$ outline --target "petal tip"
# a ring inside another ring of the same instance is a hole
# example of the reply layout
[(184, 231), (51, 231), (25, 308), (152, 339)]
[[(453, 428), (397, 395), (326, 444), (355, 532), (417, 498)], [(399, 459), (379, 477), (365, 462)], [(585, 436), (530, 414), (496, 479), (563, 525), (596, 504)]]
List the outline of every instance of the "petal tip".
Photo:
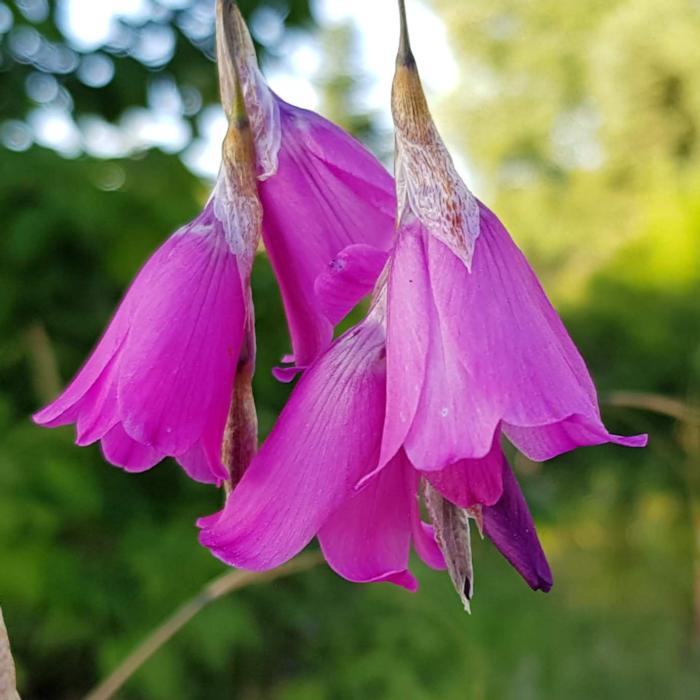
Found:
[(648, 444), (648, 434), (638, 434), (640, 435), (628, 436), (611, 435), (611, 440), (616, 444), (627, 447), (638, 448), (645, 448)]

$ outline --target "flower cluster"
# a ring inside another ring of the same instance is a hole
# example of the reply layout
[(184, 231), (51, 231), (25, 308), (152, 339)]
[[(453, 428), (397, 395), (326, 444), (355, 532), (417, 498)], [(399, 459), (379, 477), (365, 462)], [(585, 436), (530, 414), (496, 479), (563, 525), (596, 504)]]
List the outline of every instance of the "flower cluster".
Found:
[[(169, 238), (140, 271), (91, 357), (62, 395), (34, 418), (49, 427), (75, 422), (80, 446), (100, 440), (105, 459), (132, 472), (146, 470), (167, 456), (174, 457), (193, 479), (227, 486), (224, 510), (199, 520), (201, 543), (229, 565), (263, 571), (290, 559), (317, 536), (328, 564), (345, 579), (358, 582), (389, 581), (414, 591), (418, 583), (408, 568), (411, 546), (428, 566), (447, 570), (466, 608), (474, 590), (469, 521), (490, 539), (533, 589), (549, 590), (553, 579), (524, 498), (503, 451), (504, 438), (532, 460), (546, 460), (577, 447), (608, 442), (641, 447), (647, 438), (611, 435), (601, 421), (596, 392), (584, 362), (526, 260), (494, 213), (473, 196), (458, 174), (432, 121), (410, 45), (402, 2), (401, 38), (392, 93), (396, 143), (395, 181), (369, 152), (343, 131), (316, 114), (291, 106), (272, 93), (259, 71), (246, 25), (232, 0), (217, 1), (217, 47), (222, 104), (229, 120), (218, 181), (201, 215)], [(252, 260), (262, 238), (284, 300), (293, 352), (291, 366), (274, 371), (282, 381), (302, 374), (270, 435), (257, 451), (257, 426), (251, 384), (255, 361), (254, 315), (250, 283)], [(360, 300), (370, 295), (367, 316), (333, 342), (333, 329)]]

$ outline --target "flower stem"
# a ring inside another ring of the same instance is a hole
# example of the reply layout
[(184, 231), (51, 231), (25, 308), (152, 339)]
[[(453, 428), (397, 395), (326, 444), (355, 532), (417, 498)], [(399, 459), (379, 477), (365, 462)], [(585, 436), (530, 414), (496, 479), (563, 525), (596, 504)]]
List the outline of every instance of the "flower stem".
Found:
[(228, 572), (214, 579), (205, 585), (199, 593), (181, 606), (138, 645), (108, 677), (86, 695), (84, 700), (110, 700), (139, 669), (142, 665), (207, 605), (236, 590), (268, 582), (311, 569), (323, 561), (321, 553), (307, 553), (299, 556), (277, 569), (261, 573), (237, 570)]
[(604, 403), (613, 407), (640, 409), (667, 416), (685, 422), (693, 424), (700, 424), (700, 407), (675, 398), (653, 393), (617, 391), (611, 393), (604, 397)]

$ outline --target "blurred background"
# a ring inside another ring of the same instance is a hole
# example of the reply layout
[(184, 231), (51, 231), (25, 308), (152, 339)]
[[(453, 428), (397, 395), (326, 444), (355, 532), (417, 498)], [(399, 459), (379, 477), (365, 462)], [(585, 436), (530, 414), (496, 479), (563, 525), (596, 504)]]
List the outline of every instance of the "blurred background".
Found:
[[(447, 576), (414, 566), (423, 587), (414, 595), (386, 584), (354, 586), (323, 568), (234, 594), (203, 611), (130, 680), (118, 697), (130, 700), (379, 698), (489, 700), (699, 698), (700, 694), (700, 93), (700, 3), (695, 0), (529, 0), (418, 0), (408, 3), (416, 53), (438, 123), (472, 189), (498, 211), (538, 272), (586, 358), (601, 391), (606, 422), (617, 433), (650, 432), (649, 449), (591, 448), (539, 465), (519, 459), (515, 466), (532, 508), (556, 579), (551, 594), (532, 593), (487, 542), (476, 542), (476, 596), (471, 617), (462, 613)], [(70, 428), (50, 431), (33, 427), (28, 415), (55, 395), (83, 361), (136, 269), (168, 234), (195, 215), (207, 195), (224, 127), (212, 57), (214, 0), (4, 0), (0, 6), (0, 602), (13, 644), (23, 699), (80, 698), (176, 607), (225, 569), (196, 543), (195, 518), (219, 509), (221, 494), (187, 480), (173, 462), (134, 477), (104, 464), (97, 446), (78, 449)], [(393, 0), (242, 0), (272, 86), (288, 101), (320, 111), (357, 134), (391, 167), (392, 141), (387, 107), (397, 29)], [(268, 263), (262, 254), (253, 273), (260, 355), (255, 387), (263, 432), (268, 431), (288, 391), (269, 375), (288, 345), (279, 298)]]

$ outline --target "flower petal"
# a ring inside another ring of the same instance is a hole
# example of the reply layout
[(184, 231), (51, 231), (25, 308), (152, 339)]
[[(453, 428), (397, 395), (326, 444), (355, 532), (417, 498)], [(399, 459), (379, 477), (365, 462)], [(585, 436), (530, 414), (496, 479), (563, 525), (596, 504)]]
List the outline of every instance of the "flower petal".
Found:
[(155, 264), (152, 257), (139, 273), (117, 309), (104, 334), (87, 360), (66, 389), (48, 406), (34, 414), (33, 419), (37, 424), (47, 427), (55, 427), (75, 422), (81, 413), (80, 402), (104, 373), (105, 369), (122, 348), (129, 331), (131, 314), (135, 301), (144, 290), (143, 280), (149, 279)]
[[(388, 402), (385, 436), (391, 436), (390, 428), (395, 425), (402, 429), (395, 431), (393, 441), (386, 440), (382, 448), (394, 447), (402, 435), (404, 447), (411, 462), (420, 470), (440, 470), (468, 457), (473, 459), (485, 457), (491, 449), (498, 418), (494, 412), (490, 417), (481, 411), (479, 396), (487, 391), (473, 382), (470, 374), (463, 369), (462, 355), (470, 351), (457, 344), (446, 334), (441, 317), (433, 301), (433, 283), (430, 276), (431, 264), (427, 249), (432, 238), (420, 224), (412, 222), (400, 229), (389, 278), (389, 312), (387, 348)], [(446, 247), (439, 243), (465, 269), (463, 265)], [(490, 424), (490, 429), (484, 429), (483, 423)]]
[(97, 380), (76, 405), (80, 410), (76, 418), (76, 444), (80, 446), (91, 444), (101, 438), (119, 422), (116, 393), (116, 379), (118, 371), (118, 355), (111, 359)]
[(330, 516), (320, 530), (319, 539), (324, 556), (332, 569), (348, 580), (361, 583), (387, 581), (415, 591), (419, 585), (408, 569), (412, 532), (412, 520), (411, 513), (416, 498), (415, 489), (411, 492), (410, 487), (416, 485), (410, 474), (411, 468), (400, 455), (390, 463), (370, 481), (364, 489), (350, 498)]
[(157, 254), (159, 265), (151, 276), (147, 298), (135, 307), (127, 343), (121, 353), (117, 396), (121, 418), (126, 432), (136, 440), (173, 456), (179, 456), (190, 450), (210, 422), (222, 423), (228, 410), (235, 368), (238, 358), (246, 312), (235, 256), (229, 250), (219, 226), (200, 231), (194, 228), (175, 235)]
[[(576, 446), (619, 439), (609, 435), (600, 420), (595, 389), (584, 362), (525, 259), (495, 215), (481, 204), (481, 231), (470, 271), (445, 245), (427, 233), (423, 233), (424, 253), (429, 270), (430, 292), (435, 308), (431, 320), (428, 368), (419, 407), (405, 445), (410, 458), (417, 467), (432, 469), (459, 459), (480, 457), (487, 453), (498, 425), (502, 420), (514, 442), (532, 457), (536, 452), (529, 443), (546, 442), (546, 448), (538, 452), (549, 457)], [(582, 416), (585, 429), (570, 427), (567, 440), (555, 435), (542, 435), (541, 428), (564, 421), (574, 415)], [(538, 429), (540, 434), (528, 441), (524, 429)], [(390, 325), (387, 345), (398, 342)], [(638, 445), (642, 437), (631, 440)]]
[(51, 427), (75, 421), (78, 445), (85, 445), (101, 439), (107, 460), (132, 470), (143, 470), (168, 455), (178, 457), (194, 479), (212, 483), (226, 476), (218, 456), (246, 314), (236, 260), (227, 245), (221, 227), (211, 214), (211, 203), (200, 216), (168, 239), (151, 257), (137, 275), (98, 346), (71, 384), (55, 402), (35, 415), (36, 422)]
[(581, 415), (572, 415), (559, 422), (541, 426), (523, 427), (505, 424), (504, 431), (512, 443), (529, 458), (536, 461), (543, 461), (581, 446), (590, 446), (603, 444), (609, 442), (630, 447), (644, 447), (647, 443), (647, 435), (639, 435), (627, 437), (610, 434), (605, 428), (599, 419)]
[(367, 244), (354, 244), (344, 249), (330, 262), (326, 271), (318, 276), (313, 287), (319, 299), (320, 307), (330, 322), (335, 326), (367, 295), (371, 292), (388, 258), (388, 253)]
[(117, 424), (102, 438), (101, 443), (102, 451), (105, 459), (113, 465), (122, 467), (128, 472), (136, 473), (146, 471), (162, 460), (165, 456), (162, 452), (139, 443), (127, 435), (121, 424)]
[(384, 411), (385, 379), (383, 360), (384, 332), (380, 325), (369, 319), (340, 337), (323, 356), (306, 371), (297, 385), (271, 433), (230, 496), (219, 518), (206, 521), (199, 541), (229, 565), (255, 570), (264, 570), (275, 567), (293, 556), (311, 540), (333, 512), (349, 498), (357, 481), (376, 465)]
[(221, 453), (223, 436), (225, 424), (225, 415), (223, 423), (209, 425), (200, 439), (185, 453), (176, 458), (190, 478), (203, 483), (215, 483), (219, 485), (229, 476), (226, 469), (221, 461)]
[(471, 508), (476, 505), (491, 506), (498, 502), (503, 492), (502, 471), (502, 463), (503, 459), (498, 433), (490, 452), (487, 456), (481, 459), (464, 459), (440, 470), (423, 472), (423, 477), (444, 497), (454, 504), (464, 509)]
[(517, 481), (504, 456), (502, 456), (503, 495), (495, 506), (483, 507), (482, 511), (484, 532), (533, 590), (550, 591), (553, 582), (551, 572), (537, 535), (535, 525)]
[(382, 446), (380, 465), (389, 461), (403, 445), (418, 409), (427, 365), (432, 310), (429, 294), (428, 270), (423, 250), (420, 225), (414, 220), (399, 231), (389, 270), (387, 324), (387, 407)]
[(282, 140), (277, 171), (274, 176), (259, 182), (259, 191), (264, 210), (263, 239), (280, 287), (287, 316), (296, 362), (301, 366), (308, 366), (332, 339), (332, 324), (327, 318), (313, 289), (316, 278), (326, 271), (328, 263), (344, 248), (355, 243), (367, 243), (386, 250), (391, 246), (394, 226), (395, 198), (392, 178), (380, 163), (352, 137), (320, 116), (287, 104), (277, 98), (280, 110)]

